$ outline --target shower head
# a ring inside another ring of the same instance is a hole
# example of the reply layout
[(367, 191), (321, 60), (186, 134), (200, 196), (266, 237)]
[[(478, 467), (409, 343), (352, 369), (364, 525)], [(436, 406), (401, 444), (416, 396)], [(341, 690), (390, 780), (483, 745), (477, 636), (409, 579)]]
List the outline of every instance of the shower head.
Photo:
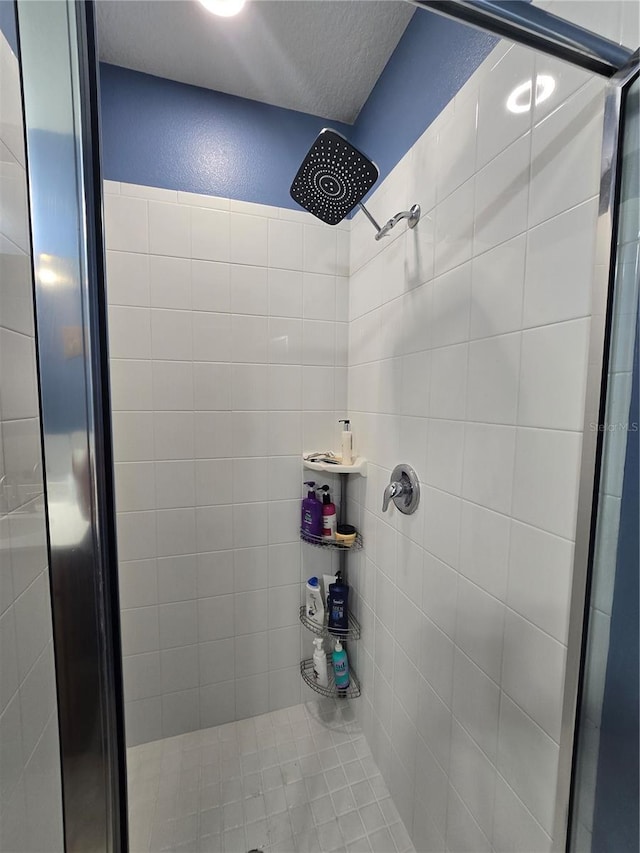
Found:
[(367, 193), (379, 178), (379, 171), (375, 164), (349, 143), (342, 135), (331, 129), (323, 129), (307, 153), (291, 185), (290, 194), (296, 202), (325, 223), (335, 225), (342, 221)]

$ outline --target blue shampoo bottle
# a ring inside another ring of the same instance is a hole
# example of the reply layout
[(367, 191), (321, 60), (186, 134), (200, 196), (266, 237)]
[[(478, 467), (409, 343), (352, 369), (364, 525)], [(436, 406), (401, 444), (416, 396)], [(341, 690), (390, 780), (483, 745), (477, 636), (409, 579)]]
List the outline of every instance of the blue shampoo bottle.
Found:
[(348, 630), (348, 599), (349, 589), (348, 585), (344, 582), (340, 571), (338, 571), (335, 582), (329, 585), (328, 600), (328, 628), (330, 632), (335, 631), (341, 635)]

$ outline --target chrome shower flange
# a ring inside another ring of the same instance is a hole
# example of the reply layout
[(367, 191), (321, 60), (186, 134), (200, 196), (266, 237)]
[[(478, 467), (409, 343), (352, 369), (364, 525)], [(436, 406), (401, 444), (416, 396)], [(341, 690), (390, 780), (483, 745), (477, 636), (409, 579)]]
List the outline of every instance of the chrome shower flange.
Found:
[(409, 213), (408, 222), (408, 227), (412, 229), (417, 225), (420, 220), (421, 214), (421, 208), (419, 204), (414, 204), (410, 209)]

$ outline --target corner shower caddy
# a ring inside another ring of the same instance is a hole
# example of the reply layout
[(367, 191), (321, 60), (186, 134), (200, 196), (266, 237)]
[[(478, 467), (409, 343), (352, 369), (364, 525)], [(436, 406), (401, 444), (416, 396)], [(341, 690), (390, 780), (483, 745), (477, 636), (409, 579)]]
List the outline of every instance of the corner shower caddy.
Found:
[[(326, 688), (317, 684), (314, 677), (313, 662), (311, 658), (300, 661), (300, 671), (304, 682), (317, 693), (328, 698), (358, 698), (361, 694), (360, 684), (350, 662), (349, 667), (350, 683), (347, 689), (338, 689), (335, 685), (331, 655), (327, 655), (327, 669), (330, 681)], [(340, 500), (338, 514), (338, 524), (345, 524), (348, 474), (356, 474), (367, 477), (367, 460), (359, 456), (351, 466), (321, 462), (312, 462), (303, 458), (304, 467), (313, 470), (340, 475)], [(361, 631), (360, 624), (352, 613), (348, 613), (348, 629), (328, 629), (326, 624), (321, 626), (308, 619), (305, 606), (301, 606), (299, 613), (300, 622), (309, 630), (318, 636), (339, 639), (343, 642), (360, 639)], [(355, 541), (349, 546), (333, 541), (329, 541), (303, 534), (301, 529), (300, 539), (304, 542), (315, 547), (325, 548), (339, 552), (339, 567), (342, 577), (346, 580), (347, 552), (363, 548), (361, 533), (357, 532)]]

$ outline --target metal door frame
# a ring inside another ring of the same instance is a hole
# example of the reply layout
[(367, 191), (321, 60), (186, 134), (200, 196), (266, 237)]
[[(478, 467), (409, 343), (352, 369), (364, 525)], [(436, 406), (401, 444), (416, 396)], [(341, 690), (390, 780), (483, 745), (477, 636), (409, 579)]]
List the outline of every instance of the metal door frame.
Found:
[(93, 2), (18, 0), (16, 5), (25, 130), (35, 296), (36, 331), (54, 641), (66, 851), (127, 851), (126, 770), (112, 450), (100, 153), (98, 70)]

